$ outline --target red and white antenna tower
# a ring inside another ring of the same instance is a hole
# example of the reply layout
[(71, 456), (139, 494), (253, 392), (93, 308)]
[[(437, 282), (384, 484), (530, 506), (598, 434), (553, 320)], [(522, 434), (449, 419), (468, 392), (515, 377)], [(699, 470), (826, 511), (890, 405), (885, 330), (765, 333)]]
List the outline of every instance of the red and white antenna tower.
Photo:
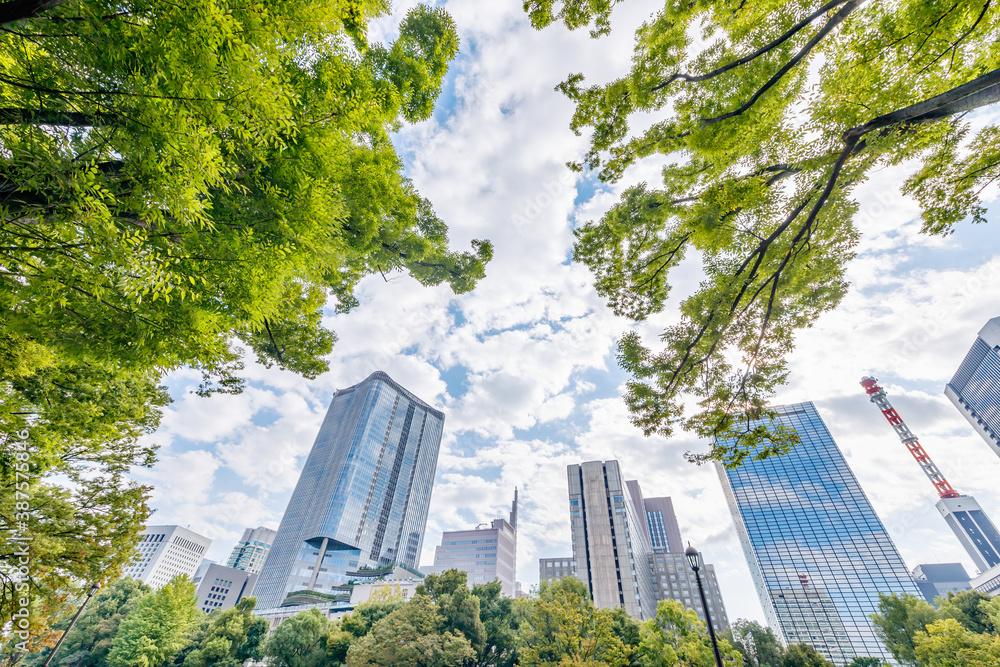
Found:
[(940, 498), (956, 498), (960, 495), (949, 483), (919, 443), (918, 439), (909, 429), (888, 400), (885, 390), (880, 387), (876, 378), (872, 377), (866, 377), (861, 380), (861, 384), (870, 396), (871, 402), (875, 403), (892, 426), (903, 443), (914, 457), (938, 492)]

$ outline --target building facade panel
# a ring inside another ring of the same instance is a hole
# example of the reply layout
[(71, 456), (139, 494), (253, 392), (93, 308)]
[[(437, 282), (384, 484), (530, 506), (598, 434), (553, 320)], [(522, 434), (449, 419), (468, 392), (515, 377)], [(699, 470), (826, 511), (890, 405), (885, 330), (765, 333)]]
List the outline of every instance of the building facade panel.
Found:
[(868, 616), (877, 610), (880, 594), (921, 595), (897, 550), (812, 403), (776, 407), (776, 423), (795, 429), (802, 442), (785, 455), (759, 460), (750, 459), (736, 469), (717, 468), (768, 624), (787, 641), (806, 640), (836, 665), (844, 665), (856, 657), (892, 658), (877, 638)]
[(655, 615), (655, 599), (647, 561), (650, 550), (645, 531), (645, 517), (638, 514), (627, 487), (616, 461), (595, 461), (567, 467), (571, 524), (571, 537), (578, 576), (587, 585), (596, 606), (600, 608), (622, 607), (636, 619), (646, 619)]
[(990, 320), (979, 333), (977, 339), (945, 389), (945, 394), (998, 456), (1000, 456), (1000, 316)]
[(415, 569), (420, 552), (445, 416), (378, 371), (361, 383), (336, 392), (281, 522), (257, 586), (258, 606), (263, 609), (279, 606), (293, 591), (308, 590), (330, 593), (348, 582), (347, 570), (400, 563)]
[(234, 548), (225, 566), (259, 574), (276, 535), (275, 530), (261, 526), (255, 529), (247, 528), (240, 540)]
[(210, 564), (195, 580), (198, 599), (197, 604), (198, 608), (207, 613), (231, 608), (243, 598), (251, 596), (258, 577), (256, 573), (217, 564)]

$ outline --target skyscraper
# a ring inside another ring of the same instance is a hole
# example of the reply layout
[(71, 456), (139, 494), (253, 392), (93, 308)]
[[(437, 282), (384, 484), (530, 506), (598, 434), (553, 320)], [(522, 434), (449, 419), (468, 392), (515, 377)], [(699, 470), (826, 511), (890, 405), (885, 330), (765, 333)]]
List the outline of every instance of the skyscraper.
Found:
[(348, 570), (399, 563), (414, 569), (420, 553), (443, 428), (444, 414), (425, 403), (381, 372), (376, 372), (357, 385), (336, 392), (291, 497), (255, 590), (259, 610), (279, 607), (289, 593), (306, 590), (329, 594), (348, 581)]
[(636, 510), (642, 505), (633, 501), (616, 461), (594, 461), (567, 466), (573, 552), (577, 575), (589, 588), (595, 605), (600, 608), (624, 607), (633, 618), (646, 619), (654, 616), (656, 603), (647, 560), (650, 550), (645, 528), (645, 518)]
[(742, 466), (732, 470), (717, 468), (768, 624), (788, 642), (807, 642), (838, 666), (858, 657), (892, 658), (875, 635), (869, 616), (878, 608), (879, 594), (922, 595), (888, 534), (814, 406), (811, 402), (775, 407), (775, 422), (797, 430), (802, 442), (785, 455), (755, 461), (750, 456)]
[(440, 546), (436, 547), (433, 567), (420, 569), (426, 573), (441, 572), (450, 569), (466, 571), (469, 585), (489, 583), (497, 579), (501, 585), (501, 594), (510, 597), (515, 597), (516, 581), (516, 549), (517, 493), (516, 488), (509, 520), (501, 518), (494, 519), (489, 525), (483, 524), (471, 530), (444, 532)]
[(276, 531), (262, 526), (254, 529), (246, 528), (240, 541), (234, 548), (227, 563), (227, 567), (233, 568), (259, 574), (276, 536)]
[(996, 454), (1000, 457), (1000, 316), (992, 319), (981, 329), (975, 342), (952, 379), (945, 388), (945, 394), (955, 405)]
[(136, 547), (139, 556), (134, 562), (124, 568), (124, 574), (149, 585), (154, 589), (160, 588), (175, 576), (182, 574), (192, 577), (196, 572), (213, 540), (176, 525), (160, 525), (148, 526), (141, 532), (142, 538)]
[(643, 498), (637, 481), (629, 481), (628, 485), (634, 501), (637, 497), (642, 506), (648, 533), (651, 537), (651, 552), (647, 559), (651, 577), (655, 601), (674, 600), (697, 613), (701, 621), (706, 621), (706, 615), (711, 618), (715, 630), (720, 633), (728, 629), (728, 619), (713, 565), (705, 563), (701, 572), (708, 608), (703, 607), (697, 587), (696, 578), (688, 563), (671, 497)]

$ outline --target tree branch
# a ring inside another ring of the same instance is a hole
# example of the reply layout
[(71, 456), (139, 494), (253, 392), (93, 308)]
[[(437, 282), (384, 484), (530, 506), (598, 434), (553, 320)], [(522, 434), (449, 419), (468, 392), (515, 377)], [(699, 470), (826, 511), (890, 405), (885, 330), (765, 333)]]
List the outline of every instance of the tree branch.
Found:
[(64, 0), (9, 0), (5, 2), (0, 2), (0, 24), (4, 24), (22, 20), (39, 16), (42, 13), (63, 4)]

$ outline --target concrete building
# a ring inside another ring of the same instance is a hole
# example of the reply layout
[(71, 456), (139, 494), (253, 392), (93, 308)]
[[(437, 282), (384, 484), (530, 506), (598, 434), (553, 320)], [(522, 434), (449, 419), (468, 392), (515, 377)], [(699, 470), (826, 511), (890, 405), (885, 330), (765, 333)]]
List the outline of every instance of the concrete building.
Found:
[[(888, 534), (812, 402), (774, 407), (775, 418), (749, 422), (747, 428), (784, 426), (796, 430), (802, 441), (788, 453), (759, 460), (749, 456), (741, 466), (730, 470), (718, 465), (718, 472), (768, 625), (786, 642), (807, 641), (832, 662), (840, 667), (856, 656), (893, 659), (876, 635), (869, 616), (877, 610), (880, 594), (922, 595)], [(735, 444), (728, 440), (719, 442), (723, 447)]]
[(973, 496), (961, 495), (953, 498), (941, 498), (935, 505), (970, 556), (979, 570), (984, 571), (1000, 564), (1000, 533)]
[(645, 529), (645, 518), (637, 509), (642, 504), (633, 502), (617, 461), (594, 461), (567, 467), (573, 556), (579, 578), (587, 585), (596, 606), (600, 608), (622, 607), (634, 618), (644, 620), (654, 616), (656, 603), (648, 565), (648, 556), (651, 552)]
[(945, 394), (996, 454), (1000, 457), (1000, 316), (992, 319), (981, 329), (975, 342), (950, 382), (946, 385)]
[(496, 580), (500, 582), (502, 595), (514, 598), (516, 594), (516, 552), (517, 492), (516, 488), (508, 521), (502, 518), (494, 519), (489, 525), (481, 524), (473, 530), (444, 532), (440, 546), (436, 547), (433, 566), (421, 569), (427, 573), (439, 573), (449, 569), (455, 569), (467, 572), (469, 585), (484, 584)]
[(970, 586), (974, 589), (984, 594), (994, 597), (1000, 595), (1000, 566), (996, 566), (982, 573), (971, 579)]
[(197, 604), (198, 608), (207, 613), (218, 610), (224, 610), (232, 607), (243, 598), (251, 595), (259, 575), (250, 572), (213, 563), (206, 567), (200, 577), (196, 576), (195, 583), (198, 587), (197, 591), (198, 599)]
[(683, 553), (686, 548), (682, 541), (677, 520), (670, 497), (643, 498), (643, 513), (646, 519), (651, 545), (654, 551), (677, 553)]
[(261, 526), (253, 529), (249, 528), (245, 529), (243, 536), (234, 548), (226, 565), (233, 568), (259, 574), (276, 536), (275, 530)]
[(936, 606), (936, 597), (942, 597), (947, 598), (949, 593), (955, 593), (971, 589), (970, 577), (961, 563), (940, 563), (936, 564), (919, 564), (913, 569), (912, 574), (917, 585), (926, 600), (931, 604)]
[(539, 558), (539, 582), (553, 583), (564, 577), (572, 576), (577, 578), (576, 561), (570, 556), (563, 556), (565, 557), (545, 558)]
[(256, 587), (257, 604), (263, 611), (283, 605), (290, 594), (304, 591), (335, 596), (350, 579), (349, 571), (396, 564), (415, 568), (421, 549), (445, 416), (382, 373), (378, 371), (356, 385), (336, 392), (290, 499)]
[(678, 521), (670, 497), (643, 498), (638, 481), (629, 481), (628, 485), (633, 501), (638, 498), (644, 510), (643, 514), (652, 543), (652, 551), (647, 558), (656, 602), (664, 600), (676, 600), (689, 609), (694, 610), (702, 621), (711, 618), (713, 626), (720, 633), (728, 629), (728, 619), (713, 565), (705, 563), (700, 572), (708, 606), (708, 616), (701, 601), (696, 578), (684, 554), (685, 548), (681, 539)]
[(136, 548), (138, 555), (137, 559), (123, 570), (123, 574), (145, 583), (155, 589), (160, 588), (174, 577), (181, 574), (193, 577), (202, 561), (205, 553), (213, 541), (178, 525), (147, 526), (141, 533), (142, 538)]

